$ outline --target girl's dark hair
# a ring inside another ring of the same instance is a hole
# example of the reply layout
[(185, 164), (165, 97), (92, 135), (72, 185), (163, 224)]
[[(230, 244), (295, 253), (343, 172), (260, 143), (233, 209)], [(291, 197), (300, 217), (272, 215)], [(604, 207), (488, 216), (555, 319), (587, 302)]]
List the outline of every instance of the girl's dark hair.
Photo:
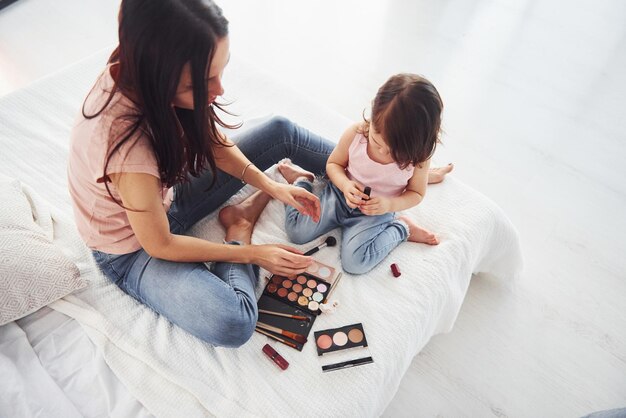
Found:
[[(417, 166), (431, 158), (439, 141), (443, 103), (437, 90), (428, 80), (418, 75), (405, 73), (391, 76), (379, 89), (372, 105), (371, 119), (389, 146), (392, 157), (398, 164), (403, 169), (410, 165)], [(361, 130), (364, 135), (369, 138), (369, 130), (370, 120), (364, 118), (365, 122)]]
[[(102, 108), (94, 114), (87, 115), (83, 104), (83, 116), (88, 119), (96, 117), (106, 109), (116, 94), (120, 93), (132, 101), (136, 107), (116, 118), (113, 125), (123, 126), (122, 132), (111, 127), (109, 148), (103, 169), (103, 179), (109, 194), (113, 199), (108, 183), (107, 168), (112, 155), (136, 133), (140, 132), (149, 138), (155, 155), (162, 183), (169, 186), (188, 180), (188, 175), (196, 176), (209, 167), (215, 180), (216, 167), (212, 144), (223, 144), (215, 124), (232, 129), (216, 115), (214, 107), (223, 110), (219, 104), (208, 105), (207, 76), (215, 51), (217, 41), (228, 35), (228, 22), (222, 14), (221, 9), (210, 0), (122, 0), (119, 16), (119, 44), (110, 57), (109, 64), (116, 64), (115, 84)], [(186, 63), (190, 64), (191, 77), (193, 88), (194, 109), (190, 110), (173, 107), (172, 103), (175, 96), (183, 67)]]

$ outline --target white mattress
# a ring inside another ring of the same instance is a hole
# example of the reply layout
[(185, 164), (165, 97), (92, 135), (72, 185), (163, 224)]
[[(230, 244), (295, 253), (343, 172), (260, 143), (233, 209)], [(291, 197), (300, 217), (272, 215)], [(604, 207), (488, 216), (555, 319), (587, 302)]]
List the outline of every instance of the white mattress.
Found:
[(152, 416), (130, 393), (108, 366), (101, 354), (77, 321), (57, 311), (45, 307), (34, 313), (0, 328), (0, 368), (2, 375), (0, 386), (0, 416), (15, 417), (50, 416), (69, 418), (74, 417), (147, 417)]
[[(438, 232), (443, 242), (437, 248), (406, 243), (392, 253), (389, 259), (400, 264), (404, 273), (400, 279), (391, 279), (386, 261), (369, 274), (361, 277), (345, 276), (335, 294), (342, 304), (335, 314), (322, 316), (315, 323), (314, 330), (363, 322), (375, 364), (322, 375), (313, 343), (308, 343), (301, 353), (272, 343), (292, 365), (283, 373), (261, 355), (261, 347), (270, 340), (258, 334), (238, 350), (209, 347), (125, 295), (100, 275), (73, 229), (65, 176), (67, 146), (72, 120), (90, 86), (106, 60), (106, 54), (98, 55), (29, 87), (0, 99), (0, 136), (3, 152), (0, 156), (0, 173), (23, 180), (51, 203), (57, 222), (55, 240), (77, 264), (92, 284), (87, 289), (50, 305), (80, 323), (111, 369), (132, 395), (152, 413), (161, 416), (265, 416), (284, 415), (311, 416), (321, 413), (309, 405), (323, 405), (323, 414), (333, 416), (369, 416), (382, 414), (412, 359), (434, 334), (451, 330), (461, 305), (472, 273), (485, 272), (505, 280), (513, 279), (521, 269), (521, 258), (515, 229), (497, 206), (484, 196), (450, 177), (442, 184), (431, 187), (424, 203), (410, 211), (424, 225)], [(331, 139), (337, 139), (349, 122), (320, 105), (309, 102), (245, 63), (235, 60), (230, 63), (225, 82), (230, 97), (238, 99), (231, 108), (247, 119), (274, 113), (281, 114)], [(263, 214), (253, 237), (254, 242), (286, 242), (282, 221), (284, 214), (281, 203), (272, 202)], [(220, 242), (223, 232), (212, 216), (194, 227), (194, 235)], [(119, 410), (135, 417), (133, 402), (117, 397), (112, 403), (123, 403)], [(339, 266), (338, 251), (328, 249), (322, 254), (325, 262)], [(70, 399), (67, 386), (59, 389)], [(250, 189), (245, 190), (233, 200), (241, 199)], [(10, 330), (20, 325), (11, 322)], [(8, 362), (21, 359), (9, 357)]]

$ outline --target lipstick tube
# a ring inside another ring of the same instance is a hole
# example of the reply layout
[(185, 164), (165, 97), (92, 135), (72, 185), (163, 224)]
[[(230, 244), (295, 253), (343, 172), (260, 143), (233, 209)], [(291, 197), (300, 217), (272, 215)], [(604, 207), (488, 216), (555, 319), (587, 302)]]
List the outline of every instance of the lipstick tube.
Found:
[(268, 344), (266, 344), (262, 349), (263, 352), (279, 367), (283, 370), (285, 370), (288, 368), (289, 364), (275, 349)]

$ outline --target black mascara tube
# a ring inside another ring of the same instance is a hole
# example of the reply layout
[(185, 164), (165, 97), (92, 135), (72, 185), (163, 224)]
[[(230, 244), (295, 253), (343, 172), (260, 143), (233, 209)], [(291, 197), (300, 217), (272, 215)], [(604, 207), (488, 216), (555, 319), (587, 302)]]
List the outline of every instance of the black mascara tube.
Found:
[(347, 361), (333, 364), (322, 366), (322, 371), (325, 372), (343, 369), (360, 365), (366, 364), (373, 363), (373, 359), (370, 355), (370, 357), (366, 357)]

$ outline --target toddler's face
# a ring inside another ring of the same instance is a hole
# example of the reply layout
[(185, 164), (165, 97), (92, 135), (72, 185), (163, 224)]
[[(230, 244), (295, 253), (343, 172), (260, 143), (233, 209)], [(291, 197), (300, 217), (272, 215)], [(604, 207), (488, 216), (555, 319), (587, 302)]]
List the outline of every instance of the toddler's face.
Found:
[[(207, 92), (208, 96), (207, 100), (210, 105), (217, 97), (222, 95), (225, 92), (221, 83), (223, 71), (228, 62), (230, 57), (229, 46), (229, 39), (226, 37), (221, 39), (217, 42), (215, 52), (207, 78)], [(188, 62), (183, 68), (181, 76), (173, 102), (174, 106), (186, 109), (194, 109), (193, 89), (190, 66)]]
[(390, 150), (383, 136), (377, 131), (373, 122), (374, 121), (370, 122), (369, 135), (369, 142), (371, 146), (371, 151), (375, 152), (378, 156), (385, 159), (389, 158)]

